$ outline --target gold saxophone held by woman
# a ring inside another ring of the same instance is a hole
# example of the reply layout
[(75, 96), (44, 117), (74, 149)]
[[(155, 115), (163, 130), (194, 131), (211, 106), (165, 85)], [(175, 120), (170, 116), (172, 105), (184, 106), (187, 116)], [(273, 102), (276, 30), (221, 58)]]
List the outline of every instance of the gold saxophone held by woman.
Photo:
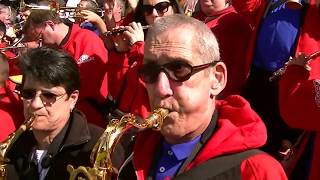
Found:
[(76, 169), (74, 169), (72, 165), (68, 165), (67, 169), (70, 174), (70, 180), (82, 179), (93, 180), (110, 180), (116, 173), (116, 171), (112, 164), (111, 160), (111, 156), (114, 150), (122, 135), (128, 130), (132, 128), (136, 128), (141, 129), (151, 128), (156, 130), (160, 130), (164, 119), (168, 115), (169, 111), (163, 108), (159, 108), (155, 110), (149, 117), (142, 121), (137, 118), (133, 115), (129, 113), (124, 115), (120, 120), (116, 119), (111, 120), (110, 124), (109, 124), (104, 132), (96, 144), (91, 154), (90, 159), (93, 164), (93, 168), (81, 166)]
[(6, 167), (9, 161), (7, 158), (7, 155), (13, 145), (21, 135), (25, 131), (30, 129), (34, 120), (36, 117), (34, 114), (33, 116), (23, 123), (16, 131), (9, 135), (7, 139), (0, 143), (0, 180), (5, 180), (6, 178)]

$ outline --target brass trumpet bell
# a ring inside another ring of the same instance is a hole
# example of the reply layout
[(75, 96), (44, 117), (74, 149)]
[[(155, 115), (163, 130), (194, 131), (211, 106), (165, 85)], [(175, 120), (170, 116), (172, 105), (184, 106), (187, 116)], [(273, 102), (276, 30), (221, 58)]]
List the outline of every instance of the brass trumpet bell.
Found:
[(288, 0), (285, 2), (286, 8), (293, 9), (298, 9), (302, 8), (302, 5), (299, 0)]
[[(58, 3), (57, 5), (42, 6), (44, 5), (38, 6), (40, 5), (30, 5), (26, 4), (23, 6), (32, 10), (46, 10), (53, 11), (57, 13), (58, 13), (59, 17), (64, 19), (65, 18), (80, 18), (82, 17), (80, 13), (81, 9), (82, 10), (84, 9), (80, 7), (59, 7)], [(99, 15), (101, 17), (105, 16), (104, 15), (104, 10), (100, 8), (96, 8), (98, 9), (93, 9), (93, 11)]]

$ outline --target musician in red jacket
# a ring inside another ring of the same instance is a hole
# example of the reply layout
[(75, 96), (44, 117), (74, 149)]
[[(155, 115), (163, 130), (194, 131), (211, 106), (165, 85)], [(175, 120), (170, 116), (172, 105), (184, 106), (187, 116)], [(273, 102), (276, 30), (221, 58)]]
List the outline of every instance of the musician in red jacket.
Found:
[(77, 25), (75, 24), (70, 25), (63, 23), (56, 12), (45, 10), (34, 10), (30, 15), (24, 27), (28, 37), (34, 40), (37, 39), (42, 39), (43, 44), (50, 47), (59, 48), (68, 52), (75, 60), (80, 70), (81, 86), (81, 92), (77, 106), (81, 110), (84, 112), (88, 119), (92, 120), (92, 122), (100, 126), (104, 127), (106, 123), (106, 119), (101, 113), (103, 109), (102, 105), (106, 98), (108, 93), (107, 82), (107, 59), (108, 53), (102, 40), (94, 33), (88, 30), (82, 29)]
[(18, 96), (17, 95), (13, 90), (15, 89), (16, 85), (10, 81), (8, 80), (9, 72), (9, 66), (7, 57), (4, 54), (0, 53), (0, 142), (1, 142), (7, 138), (9, 134), (16, 130), (16, 129), (22, 122), (24, 120), (23, 115), (23, 110), (22, 103)]
[(247, 21), (236, 11), (228, 0), (199, 0), (198, 2), (200, 6), (200, 11), (194, 14), (193, 16), (206, 24), (212, 31), (215, 35), (218, 40), (221, 54), (221, 58), (226, 65), (228, 69), (228, 82), (226, 87), (221, 94), (222, 96), (226, 97), (232, 94), (240, 94), (242, 91), (247, 78), (249, 73), (250, 66), (250, 62), (246, 55), (248, 48), (249, 42), (252, 35), (252, 30)]
[[(305, 130), (305, 136), (316, 135), (310, 146), (304, 146), (307, 147), (313, 147), (309, 149), (307, 148), (303, 149), (310, 153), (308, 154), (309, 158), (302, 156), (302, 158), (306, 160), (307, 164), (299, 167), (300, 172), (306, 171), (310, 180), (320, 179), (319, 167), (320, 169), (320, 154), (319, 156), (320, 148), (320, 124), (319, 120), (320, 114), (320, 57), (310, 58), (309, 55), (313, 50), (319, 51), (320, 43), (315, 43), (314, 45), (319, 44), (316, 46), (305, 49), (308, 54), (300, 53), (297, 57), (290, 60), (284, 74), (282, 76), (279, 83), (279, 97), (280, 113), (287, 124), (292, 127)], [(296, 156), (300, 156), (303, 151), (301, 150), (297, 152)], [(319, 32), (315, 30), (313, 33), (320, 34)], [(307, 143), (306, 141), (302, 141), (301, 144)], [(312, 130), (314, 133), (310, 133)]]
[[(269, 80), (273, 73), (285, 65), (290, 56), (295, 57), (298, 52), (303, 52), (307, 55), (319, 50), (319, 44), (320, 40), (319, 31), (320, 26), (319, 5), (319, 0), (288, 1), (276, 0), (269, 1), (265, 0), (233, 0), (232, 4), (238, 12), (244, 16), (253, 28), (254, 34), (249, 45), (249, 50), (247, 55), (252, 63), (249, 79), (245, 89), (244, 95), (248, 100), (253, 108), (262, 118), (267, 126), (268, 134), (268, 140), (267, 145), (264, 150), (281, 159), (284, 157), (284, 159), (297, 156), (281, 156), (287, 152), (288, 143), (282, 143), (290, 140), (290, 144), (296, 144), (299, 140), (302, 134), (302, 130), (288, 127), (283, 116), (280, 115), (279, 106), (279, 98), (283, 98), (278, 92), (279, 79)], [(292, 175), (288, 174), (289, 178), (302, 179), (320, 179), (319, 166), (311, 169), (318, 169), (315, 171), (310, 169), (306, 164), (299, 166), (294, 170)], [(315, 139), (315, 135), (311, 135), (306, 150), (312, 148)], [(312, 153), (305, 151), (305, 158), (298, 162), (303, 164), (312, 158), (307, 156)], [(299, 106), (304, 113), (305, 106)], [(291, 163), (288, 160), (285, 164)], [(302, 139), (307, 140), (307, 136)], [(306, 167), (303, 171), (301, 167)], [(298, 149), (304, 149), (299, 146)]]
[(149, 115), (150, 109), (147, 92), (144, 83), (139, 79), (138, 74), (138, 69), (142, 64), (144, 53), (144, 36), (142, 28), (140, 23), (133, 22), (133, 23), (126, 27), (131, 29), (125, 32), (113, 35), (110, 38), (114, 44), (114, 48), (109, 51), (109, 64), (108, 75), (109, 91), (113, 98), (116, 102), (117, 108), (123, 112), (129, 112), (140, 116), (144, 118)]
[[(131, 179), (135, 177), (139, 180), (150, 179), (162, 180), (167, 179), (238, 179), (251, 180), (258, 179), (287, 180), (286, 176), (280, 164), (268, 154), (262, 152), (244, 157), (243, 159), (235, 160), (233, 155), (239, 155), (245, 152), (251, 151), (261, 146), (265, 143), (267, 136), (264, 124), (260, 118), (250, 107), (247, 101), (239, 96), (230, 96), (223, 100), (216, 100), (217, 95), (226, 87), (227, 70), (225, 64), (220, 61), (218, 42), (209, 28), (203, 23), (193, 18), (183, 15), (175, 14), (158, 19), (148, 31), (145, 45), (143, 65), (139, 71), (140, 78), (145, 82), (148, 93), (151, 109), (163, 108), (168, 110), (168, 115), (164, 118), (160, 131), (147, 130), (138, 133), (132, 154), (120, 170), (119, 179)], [(233, 157), (232, 161), (213, 161), (226, 156)], [(219, 166), (228, 166), (221, 170)]]

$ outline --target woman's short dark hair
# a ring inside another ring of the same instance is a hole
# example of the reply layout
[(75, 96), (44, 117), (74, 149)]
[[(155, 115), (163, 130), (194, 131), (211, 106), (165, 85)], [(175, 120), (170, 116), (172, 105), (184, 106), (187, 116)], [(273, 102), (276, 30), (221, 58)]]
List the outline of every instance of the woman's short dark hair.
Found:
[(78, 67), (73, 58), (68, 54), (64, 52), (52, 49), (45, 47), (30, 49), (26, 53), (22, 54), (20, 61), (20, 67), (22, 72), (23, 78), (22, 85), (25, 82), (26, 76), (31, 76), (37, 81), (46, 85), (54, 87), (55, 86), (61, 86), (65, 88), (67, 94), (69, 95), (76, 90), (80, 90), (80, 76)]
[[(143, 0), (139, 0), (137, 4), (137, 6), (134, 13), (134, 21), (136, 22), (140, 22), (142, 26), (143, 25), (148, 25), (145, 19), (143, 7)], [(179, 14), (183, 14), (183, 12), (180, 5), (179, 4), (177, 0), (169, 0), (169, 1), (174, 12)]]

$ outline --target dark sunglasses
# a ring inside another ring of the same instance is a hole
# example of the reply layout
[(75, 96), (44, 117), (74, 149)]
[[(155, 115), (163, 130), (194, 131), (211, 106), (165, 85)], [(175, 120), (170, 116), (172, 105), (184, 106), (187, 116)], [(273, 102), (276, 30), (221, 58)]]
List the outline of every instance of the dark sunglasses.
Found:
[(181, 61), (175, 61), (173, 62), (168, 63), (161, 65), (160, 65), (156, 63), (152, 63), (144, 64), (139, 70), (139, 76), (141, 80), (148, 84), (151, 84), (156, 82), (161, 71), (162, 71), (166, 74), (168, 78), (176, 82), (182, 82), (187, 80), (194, 74), (207, 68), (211, 66), (215, 66), (219, 61), (214, 61), (209, 63), (196, 66), (193, 66), (185, 62)]
[(168, 9), (170, 5), (170, 3), (168, 2), (160, 2), (153, 6), (151, 5), (143, 5), (143, 9), (146, 14), (149, 15), (153, 13), (153, 9), (157, 9), (156, 10), (158, 14), (162, 14), (168, 11)]
[[(39, 95), (44, 105), (51, 105), (53, 104), (64, 96), (66, 93), (58, 95), (48, 91), (41, 91), (40, 95)], [(33, 89), (24, 89), (20, 91), (20, 95), (22, 99), (26, 101), (30, 101), (36, 97), (37, 93), (37, 91)]]

